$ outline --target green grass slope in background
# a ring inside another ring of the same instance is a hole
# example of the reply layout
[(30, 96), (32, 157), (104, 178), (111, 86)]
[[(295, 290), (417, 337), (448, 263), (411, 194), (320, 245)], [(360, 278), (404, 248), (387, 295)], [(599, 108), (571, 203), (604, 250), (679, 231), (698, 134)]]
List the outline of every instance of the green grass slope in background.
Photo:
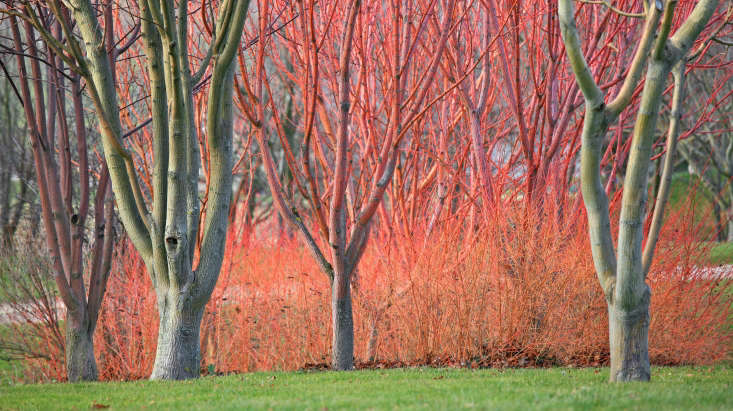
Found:
[[(713, 211), (713, 196), (700, 182), (698, 178), (686, 172), (679, 172), (674, 174), (671, 182), (668, 206), (666, 212), (667, 217), (671, 213), (680, 211), (680, 208), (692, 207), (694, 224), (701, 225), (701, 234), (708, 236), (710, 240), (714, 240), (714, 233), (716, 229)], [(715, 265), (733, 264), (733, 243), (708, 241), (700, 244), (708, 249), (709, 263)], [(693, 196), (692, 201), (688, 201), (689, 196)]]
[(608, 384), (608, 369), (517, 369), (495, 370), (439, 369), (405, 369), (335, 372), (258, 373), (204, 378), (195, 381), (62, 384), (0, 386), (0, 409), (89, 409), (97, 408), (122, 409), (353, 409), (463, 409), (467, 408), (494, 409), (733, 409), (733, 369), (727, 366), (703, 367), (653, 368), (652, 383)]
[(726, 242), (724, 243), (716, 243), (710, 244), (710, 249), (709, 253), (710, 263), (717, 265), (733, 264), (733, 242)]

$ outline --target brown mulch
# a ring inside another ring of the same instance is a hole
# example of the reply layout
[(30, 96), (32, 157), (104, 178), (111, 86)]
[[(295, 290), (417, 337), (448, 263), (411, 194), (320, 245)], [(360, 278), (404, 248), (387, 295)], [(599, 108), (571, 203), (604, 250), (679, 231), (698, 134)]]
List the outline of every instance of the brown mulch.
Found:
[[(380, 360), (364, 361), (356, 361), (354, 367), (358, 370), (367, 370), (420, 367), (484, 369), (491, 368), (497, 369), (510, 368), (546, 368), (559, 366), (574, 367), (595, 367), (608, 366), (610, 358), (609, 351), (597, 352), (575, 357), (560, 359), (536, 353), (530, 353), (523, 350), (508, 348), (493, 350), (484, 349), (481, 354), (466, 360), (460, 360), (450, 355), (438, 356), (429, 355), (425, 358), (412, 361)], [(330, 363), (325, 361), (317, 363), (307, 363), (299, 370), (310, 371), (323, 371), (332, 369)], [(664, 361), (661, 363), (653, 362), (657, 365), (672, 365)]]

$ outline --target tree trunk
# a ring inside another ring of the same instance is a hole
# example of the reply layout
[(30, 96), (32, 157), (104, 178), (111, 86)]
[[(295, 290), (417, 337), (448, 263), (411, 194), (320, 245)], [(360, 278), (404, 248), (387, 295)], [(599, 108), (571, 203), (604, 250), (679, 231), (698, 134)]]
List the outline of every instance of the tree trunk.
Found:
[(90, 332), (88, 326), (76, 326), (71, 311), (66, 316), (66, 334), (65, 347), (67, 378), (69, 382), (88, 381), (96, 381), (98, 378), (98, 372), (94, 354), (93, 339), (93, 332)]
[(650, 370), (648, 349), (649, 313), (649, 293), (647, 292), (641, 302), (630, 310), (619, 307), (615, 304), (608, 304), (610, 356), (610, 382), (650, 381)]
[(0, 170), (0, 228), (3, 234), (1, 245), (10, 245), (10, 239), (8, 235), (9, 231), (8, 228), (10, 209), (10, 200), (13, 191), (9, 162), (2, 158), (3, 163), (2, 170)]
[(731, 205), (727, 211), (727, 216), (728, 220), (727, 227), (728, 230), (727, 235), (727, 242), (733, 242), (733, 196), (731, 196)]
[(349, 370), (353, 369), (354, 346), (354, 336), (351, 295), (348, 282), (345, 287), (340, 287), (334, 280), (332, 295), (332, 323), (333, 327), (332, 350), (332, 367), (336, 370)]
[(159, 304), (159, 327), (157, 348), (154, 367), (150, 379), (155, 380), (178, 380), (196, 378), (200, 375), (200, 328), (204, 307), (194, 308), (189, 299), (177, 303), (177, 296), (172, 298), (169, 296), (164, 298), (163, 304)]
[(716, 240), (719, 242), (725, 242), (726, 229), (727, 225), (725, 223), (722, 215), (720, 206), (717, 202), (713, 202), (713, 215), (715, 223), (714, 227)]

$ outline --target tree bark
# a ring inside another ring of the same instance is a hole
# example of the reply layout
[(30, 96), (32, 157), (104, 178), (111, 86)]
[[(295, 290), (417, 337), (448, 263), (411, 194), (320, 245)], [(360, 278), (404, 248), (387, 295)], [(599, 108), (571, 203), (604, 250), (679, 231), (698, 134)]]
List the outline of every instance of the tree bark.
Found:
[(650, 381), (650, 367), (648, 351), (649, 309), (649, 287), (638, 305), (629, 309), (622, 308), (617, 304), (608, 304), (610, 359), (610, 382)]
[[(0, 240), (0, 245), (6, 247), (11, 244), (11, 239), (9, 225), (10, 215), (10, 200), (13, 190), (11, 178), (11, 174), (9, 162), (3, 156), (2, 159), (3, 163), (2, 170), (0, 170), (0, 228), (2, 231), (2, 237)], [(3, 146), (8, 147), (5, 142), (3, 142)]]
[[(603, 93), (597, 84), (583, 53), (575, 23), (574, 7), (571, 0), (559, 0), (558, 13), (561, 32), (567, 55), (577, 82), (585, 98), (586, 116), (583, 122), (583, 137), (581, 157), (583, 200), (587, 208), (592, 252), (597, 274), (607, 300), (609, 312), (609, 337), (611, 357), (610, 381), (648, 381), (650, 377), (648, 344), (650, 288), (645, 281), (652, 260), (653, 252), (664, 209), (665, 192), (660, 196), (647, 245), (642, 249), (647, 198), (648, 170), (666, 79), (675, 65), (676, 85), (682, 85), (684, 69), (683, 59), (717, 7), (717, 0), (701, 0), (671, 38), (670, 36), (676, 2), (658, 3), (648, 11), (644, 31), (624, 82), (617, 96), (606, 106)], [(600, 164), (601, 144), (608, 127), (629, 104), (648, 57), (649, 62), (635, 123), (624, 185), (619, 222), (618, 255), (616, 259), (609, 221), (608, 199), (601, 185)], [(680, 105), (674, 104), (669, 136), (669, 172), (673, 155)], [(678, 104), (681, 94), (681, 87), (676, 87), (675, 94)], [(663, 10), (663, 17), (658, 33), (656, 29)]]
[(66, 318), (66, 335), (65, 346), (67, 377), (69, 382), (88, 381), (96, 381), (98, 378), (98, 370), (94, 354), (93, 337), (93, 329), (91, 332), (87, 324), (77, 325), (72, 312), (68, 311)]
[(157, 348), (154, 366), (150, 379), (155, 380), (178, 380), (196, 378), (200, 375), (200, 327), (204, 309), (200, 307), (194, 307), (190, 300), (176, 301), (178, 296), (167, 295), (159, 305), (159, 327)]
[[(124, 147), (114, 63), (118, 49), (98, 46), (113, 41), (112, 31), (101, 29), (95, 7), (90, 0), (69, 0), (68, 4), (86, 48), (86, 58), (68, 24), (64, 25), (73, 58), (81, 67), (98, 118), (111, 181), (121, 220), (132, 243), (144, 261), (157, 294), (160, 325), (156, 359), (151, 379), (182, 379), (198, 377), (200, 364), (200, 324), (205, 306), (217, 281), (224, 254), (232, 180), (232, 138), (233, 128), (232, 95), (234, 71), (233, 59), (239, 47), (250, 0), (220, 2), (215, 37), (196, 74), (191, 75), (189, 60), (188, 2), (180, 1), (173, 11), (174, 2), (139, 1), (142, 22), (140, 26), (148, 60), (147, 72), (151, 80), (150, 98), (154, 156), (152, 214), (143, 196), (132, 155)], [(204, 222), (200, 224), (199, 172), (200, 160), (193, 106), (194, 85), (200, 81), (213, 57), (206, 115), (206, 145), (209, 151), (209, 172)], [(55, 2), (50, 2), (54, 14), (63, 22), (65, 15)], [(104, 26), (109, 27), (114, 19), (108, 7)], [(193, 265), (197, 247), (200, 258), (194, 272)]]
[(333, 327), (332, 342), (332, 367), (336, 370), (349, 370), (353, 369), (354, 363), (354, 338), (353, 325), (352, 302), (349, 284), (344, 287), (340, 287), (335, 281), (332, 290), (332, 323)]

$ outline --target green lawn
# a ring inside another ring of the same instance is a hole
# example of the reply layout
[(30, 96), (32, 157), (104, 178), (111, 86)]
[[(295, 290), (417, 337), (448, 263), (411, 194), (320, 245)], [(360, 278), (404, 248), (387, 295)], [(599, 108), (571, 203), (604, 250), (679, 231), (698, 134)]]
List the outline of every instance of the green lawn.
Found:
[[(8, 385), (15, 379), (21, 377), (25, 366), (24, 362), (21, 360), (16, 358), (3, 350), (1, 343), (2, 343), (4, 337), (14, 332), (12, 328), (6, 325), (0, 324), (0, 387)], [(2, 402), (0, 399), (0, 408), (2, 408)]]
[(733, 242), (728, 242), (724, 243), (712, 243), (709, 254), (711, 264), (721, 265), (726, 264), (733, 264)]
[[(20, 378), (25, 366), (21, 360), (10, 359), (5, 357), (1, 351), (0, 354), (0, 386), (4, 386), (11, 383), (14, 378)], [(0, 404), (0, 408), (3, 408), (2, 404)]]
[(608, 369), (514, 369), (502, 370), (432, 369), (406, 369), (359, 371), (342, 373), (328, 372), (257, 373), (220, 377), (206, 377), (195, 381), (175, 382), (149, 382), (24, 385), (0, 387), (0, 409), (85, 409), (96, 408), (127, 409), (135, 408), (160, 409), (353, 409), (383, 409), (406, 408), (437, 409), (471, 408), (492, 409), (733, 409), (733, 368), (725, 366), (704, 367), (654, 368), (652, 382), (647, 384), (607, 384)]

